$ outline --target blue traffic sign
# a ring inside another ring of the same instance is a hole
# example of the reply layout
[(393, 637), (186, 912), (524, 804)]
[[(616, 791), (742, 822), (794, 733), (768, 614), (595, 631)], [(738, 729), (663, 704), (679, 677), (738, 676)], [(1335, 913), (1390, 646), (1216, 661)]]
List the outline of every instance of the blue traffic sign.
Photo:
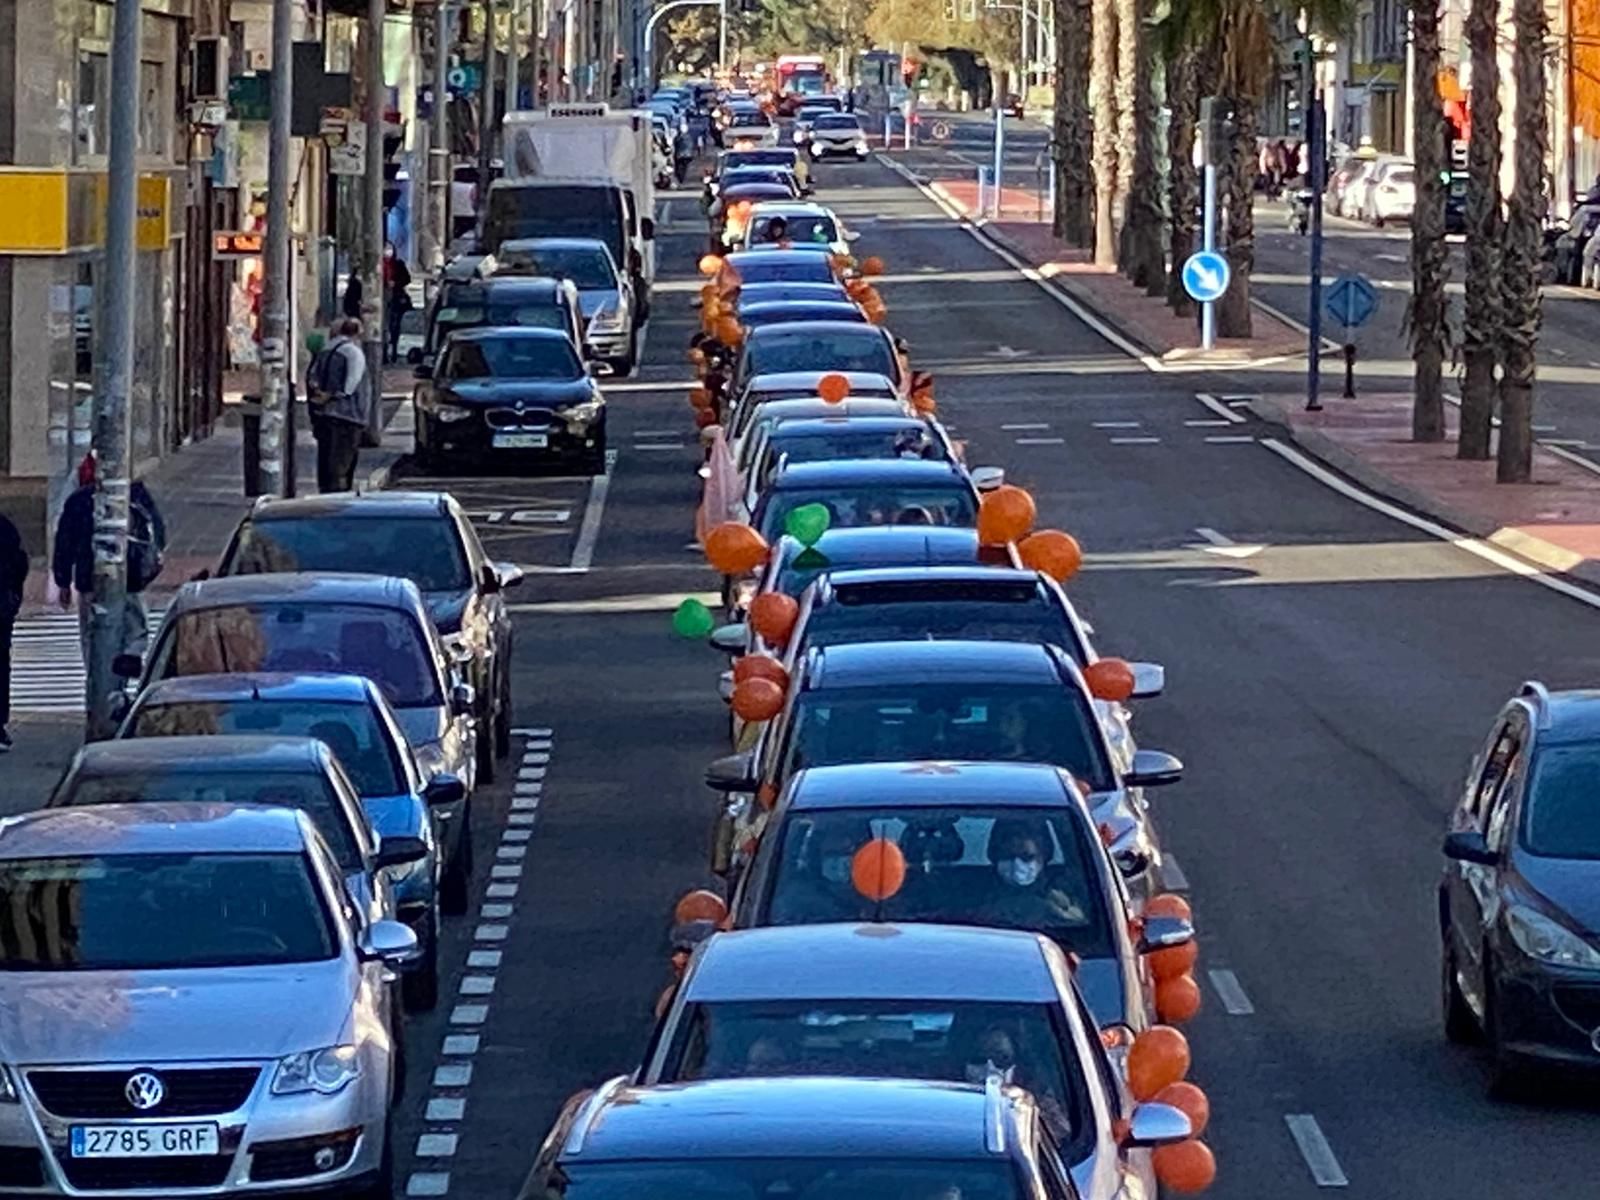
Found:
[(1230, 279), (1230, 269), (1227, 259), (1222, 253), (1212, 250), (1201, 250), (1191, 255), (1183, 265), (1181, 276), (1185, 290), (1191, 298), (1202, 303), (1214, 302), (1226, 292)]
[(1365, 277), (1355, 274), (1341, 275), (1327, 290), (1325, 305), (1332, 318), (1347, 328), (1359, 327), (1371, 317), (1378, 305), (1377, 292)]

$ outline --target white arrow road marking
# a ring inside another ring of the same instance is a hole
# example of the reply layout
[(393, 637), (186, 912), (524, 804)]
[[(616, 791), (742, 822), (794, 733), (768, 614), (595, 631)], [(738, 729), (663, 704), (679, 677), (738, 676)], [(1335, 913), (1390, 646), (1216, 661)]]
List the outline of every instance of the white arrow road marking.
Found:
[(1214, 529), (1207, 527), (1196, 527), (1195, 531), (1207, 544), (1196, 548), (1219, 556), (1236, 559), (1244, 559), (1254, 556), (1266, 548), (1264, 544), (1239, 544)]

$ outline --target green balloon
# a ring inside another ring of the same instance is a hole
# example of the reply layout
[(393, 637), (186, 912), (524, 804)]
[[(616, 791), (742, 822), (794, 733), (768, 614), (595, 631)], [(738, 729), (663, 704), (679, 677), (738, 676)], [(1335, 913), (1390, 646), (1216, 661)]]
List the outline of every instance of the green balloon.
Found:
[(715, 626), (715, 619), (710, 609), (698, 598), (690, 597), (682, 601), (673, 614), (672, 627), (674, 634), (685, 639), (698, 640), (709, 636)]
[(320, 331), (314, 330), (307, 333), (304, 340), (306, 349), (313, 354), (320, 352), (325, 347), (325, 335)]
[(814, 546), (831, 525), (831, 514), (825, 505), (813, 502), (801, 506), (793, 510), (788, 516), (785, 523), (785, 531), (806, 547)]

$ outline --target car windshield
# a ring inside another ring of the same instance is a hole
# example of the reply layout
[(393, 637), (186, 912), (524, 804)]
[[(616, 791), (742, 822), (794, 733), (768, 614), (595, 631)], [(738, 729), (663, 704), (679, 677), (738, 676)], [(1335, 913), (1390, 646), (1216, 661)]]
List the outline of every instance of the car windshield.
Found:
[(499, 257), (504, 267), (540, 276), (569, 279), (578, 289), (604, 289), (617, 287), (617, 275), (610, 256), (603, 247), (562, 247), (504, 247)]
[(993, 1069), (1035, 1094), (1059, 1138), (1070, 1143), (1073, 1132), (1093, 1129), (1084, 1080), (1063, 1061), (1059, 1035), (1047, 1004), (968, 1001), (836, 999), (693, 1003), (672, 1049), (663, 1082), (744, 1077), (825, 1076), (910, 1079), (982, 1083)]
[(494, 337), (455, 342), (449, 347), (443, 373), (446, 380), (502, 379), (566, 381), (581, 378), (585, 371), (570, 340), (545, 337)]
[(396, 750), (376, 712), (366, 703), (292, 699), (182, 702), (137, 706), (127, 736), (142, 737), (214, 735), (259, 735), (316, 738), (330, 747), (361, 797), (389, 797), (406, 791)]
[(736, 128), (747, 128), (770, 127), (772, 123), (767, 114), (760, 110), (749, 110), (735, 113), (731, 125)]
[(408, 578), (424, 592), (459, 592), (471, 588), (466, 556), (453, 521), (446, 515), (437, 513), (422, 517), (396, 517), (324, 516), (244, 522), (236, 543), (220, 567), (223, 575), (316, 571), (338, 571)]
[[(838, 240), (837, 226), (830, 215), (796, 214), (783, 214), (783, 237), (791, 242), (827, 245)], [(762, 217), (758, 213), (750, 239), (757, 242), (774, 240), (771, 224), (775, 217), (770, 216)]]
[(1068, 684), (962, 683), (932, 681), (872, 687), (817, 689), (801, 693), (787, 750), (788, 774), (799, 768), (854, 763), (910, 761), (1004, 761), (1046, 763), (1065, 768), (1097, 792), (1114, 786), (1088, 698)]
[(821, 434), (808, 429), (804, 436), (785, 437), (780, 426), (769, 442), (769, 472), (780, 459), (797, 463), (839, 459), (886, 459), (899, 458), (946, 461), (943, 445), (925, 424), (886, 430), (859, 430), (847, 419), (838, 422), (837, 427)]
[(229, 606), (182, 613), (158, 650), (155, 678), (247, 672), (314, 672), (361, 675), (374, 680), (396, 707), (434, 706), (441, 703), (439, 674), (424, 634), (410, 614), (398, 610), (351, 604), (300, 604), (288, 602)]
[(790, 512), (807, 505), (819, 504), (828, 509), (830, 529), (887, 525), (915, 525), (969, 528), (975, 526), (978, 504), (969, 488), (953, 477), (948, 485), (897, 486), (892, 483), (867, 483), (825, 488), (780, 489), (768, 492), (758, 524), (762, 536), (771, 542), (781, 535)]
[(830, 114), (819, 117), (815, 126), (818, 130), (843, 130), (860, 131), (859, 120), (854, 115), (846, 114)]
[(1528, 852), (1538, 856), (1571, 859), (1600, 860), (1600, 825), (1594, 799), (1600, 792), (1600, 757), (1593, 746), (1556, 746), (1539, 752), (1523, 817), (1522, 842)]
[(361, 851), (331, 782), (319, 769), (308, 768), (297, 772), (254, 769), (246, 770), (222, 766), (205, 770), (124, 770), (112, 775), (77, 779), (64, 794), (53, 801), (53, 806), (70, 807), (114, 803), (169, 802), (204, 802), (263, 805), (303, 810), (310, 816), (344, 870), (357, 870), (362, 866)]
[[(304, 856), (297, 853), (178, 853), (68, 857), (0, 861), (0, 971), (113, 971), (260, 966), (328, 960), (335, 955), (338, 943)], [(116, 839), (117, 831), (108, 827), (106, 837)]]
[(488, 326), (550, 329), (565, 332), (570, 328), (570, 319), (566, 311), (552, 304), (536, 305), (507, 305), (488, 307), (480, 306), (458, 306), (441, 309), (436, 318), (433, 329), (433, 344), (441, 346), (449, 334), (462, 330), (480, 328)]
[(1392, 170), (1387, 177), (1387, 182), (1395, 184), (1415, 184), (1415, 173), (1413, 168), (1408, 167)]
[(1039, 586), (1030, 580), (1012, 583), (940, 582), (934, 587), (915, 582), (856, 584), (836, 588), (831, 603), (814, 607), (804, 629), (807, 648), (873, 641), (944, 639), (1045, 643), (1063, 647), (1083, 666), (1085, 653), (1063, 610), (1042, 596)]
[(767, 1157), (715, 1158), (681, 1162), (662, 1161), (588, 1162), (562, 1167), (561, 1200), (799, 1200), (883, 1200), (887, 1197), (936, 1200), (1020, 1200), (1023, 1194), (1014, 1170), (1003, 1161), (981, 1162), (958, 1159), (921, 1161), (886, 1158), (878, 1152), (870, 1157), (832, 1159), (812, 1156), (790, 1159)]
[(722, 170), (725, 174), (741, 167), (755, 165), (793, 167), (796, 161), (796, 155), (791, 151), (780, 149), (752, 150), (730, 152), (724, 155), (722, 162)]
[[(810, 282), (831, 283), (836, 282), (827, 255), (786, 253), (774, 251), (770, 257), (758, 262), (732, 262), (744, 284), (767, 282)], [(796, 371), (837, 369), (803, 362), (806, 353), (803, 346), (791, 353), (786, 361), (799, 361), (800, 365), (794, 366), (763, 368), (759, 371)], [(894, 374), (881, 368), (863, 368), (881, 374)]]
[[(861, 372), (896, 378), (899, 373), (888, 338), (874, 329), (848, 329), (819, 331), (814, 329), (782, 330), (751, 340), (746, 375), (804, 371)], [(795, 255), (800, 260), (812, 259), (827, 271), (826, 255)]]

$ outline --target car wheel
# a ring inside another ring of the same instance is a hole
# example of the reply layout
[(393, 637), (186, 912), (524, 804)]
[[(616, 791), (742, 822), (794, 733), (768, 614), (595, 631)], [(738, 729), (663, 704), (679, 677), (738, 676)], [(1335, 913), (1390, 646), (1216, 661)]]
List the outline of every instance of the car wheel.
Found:
[(402, 997), (405, 1010), (415, 1012), (431, 1011), (437, 1005), (439, 990), (438, 946), (439, 942), (439, 916), (437, 902), (430, 909), (419, 935), (424, 944), (421, 962), (413, 969), (402, 975)]
[(610, 360), (609, 364), (615, 374), (620, 377), (626, 377), (632, 373), (637, 362), (637, 334), (631, 334), (626, 352), (621, 356)]
[(1443, 937), (1441, 959), (1443, 1024), (1447, 1040), (1458, 1045), (1476, 1044), (1482, 1041), (1482, 1032), (1459, 986), (1458, 963), (1451, 934), (1446, 930)]
[(440, 885), (440, 908), (447, 915), (460, 915), (468, 911), (470, 900), (469, 896), (473, 866), (471, 816), (471, 804), (470, 799), (463, 804), (457, 847)]

